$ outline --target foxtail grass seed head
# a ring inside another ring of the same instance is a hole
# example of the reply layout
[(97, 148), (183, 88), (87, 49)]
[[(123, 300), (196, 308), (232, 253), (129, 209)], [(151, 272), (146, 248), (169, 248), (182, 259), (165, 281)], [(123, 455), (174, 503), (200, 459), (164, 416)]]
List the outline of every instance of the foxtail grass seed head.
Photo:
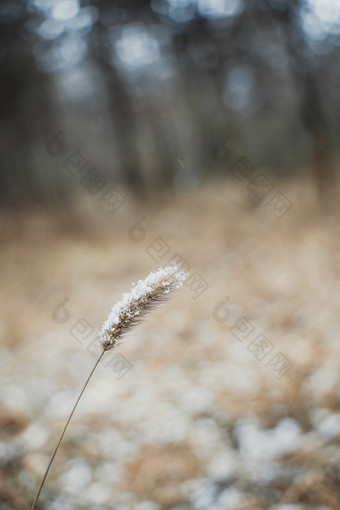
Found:
[(132, 284), (130, 292), (123, 294), (121, 300), (113, 306), (106, 321), (103, 323), (100, 335), (100, 340), (105, 350), (112, 348), (119, 338), (132, 327), (149, 311), (158, 304), (164, 301), (171, 291), (182, 286), (188, 275), (179, 265), (173, 264), (161, 268), (156, 271), (152, 272), (144, 279)]

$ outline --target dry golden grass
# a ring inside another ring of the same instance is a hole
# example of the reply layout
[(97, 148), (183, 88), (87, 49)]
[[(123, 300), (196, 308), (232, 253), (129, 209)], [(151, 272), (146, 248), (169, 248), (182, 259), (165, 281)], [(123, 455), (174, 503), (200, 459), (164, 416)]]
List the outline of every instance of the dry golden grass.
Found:
[[(134, 367), (119, 381), (112, 367), (102, 366), (92, 380), (58, 455), (40, 509), (54, 501), (52, 508), (137, 508), (144, 501), (146, 510), (166, 509), (180, 504), (182, 509), (274, 508), (289, 502), (303, 509), (339, 509), (340, 431), (336, 422), (340, 413), (340, 285), (339, 206), (323, 211), (316, 205), (309, 182), (276, 185), (295, 203), (291, 211), (278, 221), (270, 208), (255, 203), (245, 186), (213, 184), (156, 205), (135, 203), (131, 198), (111, 217), (82, 195), (68, 212), (37, 211), (1, 215), (0, 292), (1, 304), (1, 437), (0, 460), (1, 478), (5, 481), (0, 487), (1, 509), (28, 508), (55, 441), (93, 359), (87, 348), (88, 340), (76, 341), (69, 331), (78, 319), (85, 318), (96, 333), (108, 309), (131, 282), (179, 253), (210, 286), (195, 300), (187, 287), (128, 337), (119, 351)], [(249, 353), (247, 342), (237, 341), (230, 328), (244, 314), (258, 335), (263, 333), (273, 345), (273, 352), (281, 352), (294, 363), (290, 373), (278, 380), (272, 369)], [(153, 261), (146, 249), (160, 235), (170, 249), (161, 261)], [(265, 453), (266, 442), (255, 430), (272, 442), (270, 429), (280, 442), (286, 432), (296, 443)], [(227, 296), (231, 318), (224, 323), (214, 319), (212, 310)], [(142, 217), (147, 237), (135, 243), (130, 228)], [(56, 321), (56, 308), (67, 297), (65, 322)]]

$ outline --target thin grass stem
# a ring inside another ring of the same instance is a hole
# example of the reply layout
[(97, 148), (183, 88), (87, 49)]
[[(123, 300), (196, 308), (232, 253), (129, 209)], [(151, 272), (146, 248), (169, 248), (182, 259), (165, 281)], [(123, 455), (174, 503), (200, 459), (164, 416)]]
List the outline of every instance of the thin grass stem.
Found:
[(52, 455), (48, 465), (41, 483), (31, 509), (31, 510), (35, 510), (37, 502), (41, 493), (47, 477), (50, 469), (58, 450), (66, 431), (74, 413), (81, 398), (95, 370), (100, 362), (106, 350), (105, 348), (97, 360), (84, 385), (72, 410), (62, 432), (58, 442)]

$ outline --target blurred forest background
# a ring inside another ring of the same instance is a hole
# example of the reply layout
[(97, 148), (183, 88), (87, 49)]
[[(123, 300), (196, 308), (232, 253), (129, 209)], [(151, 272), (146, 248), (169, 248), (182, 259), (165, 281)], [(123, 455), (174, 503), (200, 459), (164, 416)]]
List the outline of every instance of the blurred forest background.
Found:
[(0, 9), (0, 510), (29, 510), (59, 434), (97, 355), (95, 338), (108, 311), (133, 282), (171, 260), (181, 261), (190, 274), (187, 284), (137, 328), (97, 368), (70, 424), (43, 490), (37, 510), (340, 510), (340, 230), (339, 175), (340, 89), (340, 0), (1, 0)]
[(175, 190), (192, 187), (211, 176), (226, 176), (236, 156), (245, 155), (256, 168), (265, 166), (278, 177), (290, 177), (298, 173), (312, 176), (322, 197), (334, 184), (339, 145), (340, 69), (338, 65), (340, 48), (340, 6), (336, 0), (127, 0), (121, 1), (91, 0), (3, 0), (0, 5), (1, 129), (0, 190), (2, 200), (19, 202), (40, 199), (59, 200), (71, 193), (76, 182), (61, 167), (51, 140), (58, 132), (69, 154), (77, 152), (108, 181), (119, 182), (144, 197), (162, 189)]

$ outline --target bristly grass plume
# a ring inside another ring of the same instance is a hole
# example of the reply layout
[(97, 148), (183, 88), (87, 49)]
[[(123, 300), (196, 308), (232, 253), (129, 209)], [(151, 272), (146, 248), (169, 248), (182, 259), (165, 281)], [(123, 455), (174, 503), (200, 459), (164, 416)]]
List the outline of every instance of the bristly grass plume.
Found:
[(130, 292), (124, 293), (121, 299), (112, 309), (107, 319), (103, 324), (100, 336), (101, 342), (105, 350), (112, 348), (119, 338), (138, 322), (149, 311), (155, 306), (165, 300), (168, 294), (174, 289), (180, 287), (187, 276), (186, 272), (180, 270), (179, 266), (171, 265), (159, 269), (149, 274), (144, 280), (140, 280), (137, 284), (132, 284)]
[(154, 307), (163, 302), (173, 290), (182, 286), (188, 275), (185, 271), (181, 269), (180, 265), (173, 264), (161, 268), (156, 271), (152, 272), (144, 279), (132, 285), (130, 292), (124, 293), (121, 299), (111, 310), (108, 317), (104, 322), (100, 334), (100, 340), (103, 347), (103, 350), (95, 364), (85, 383), (73, 408), (66, 423), (46, 470), (31, 509), (34, 510), (47, 477), (49, 471), (60, 445), (64, 435), (73, 415), (82, 395), (96, 368), (100, 362), (105, 352), (115, 346), (119, 338), (129, 330), (144, 317), (144, 315)]

